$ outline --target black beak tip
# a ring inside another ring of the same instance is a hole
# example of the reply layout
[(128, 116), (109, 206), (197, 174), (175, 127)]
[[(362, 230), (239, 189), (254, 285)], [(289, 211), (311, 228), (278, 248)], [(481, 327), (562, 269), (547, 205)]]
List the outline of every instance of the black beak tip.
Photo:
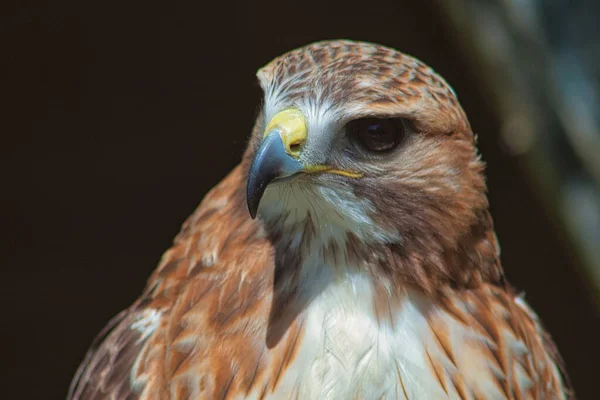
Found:
[(253, 221), (256, 217), (256, 211), (249, 209), (250, 215), (252, 220), (253, 218)]
[(249, 213), (252, 219), (256, 218), (257, 213), (260, 202), (266, 188), (267, 184), (270, 179), (266, 182), (256, 176), (255, 172), (252, 168), (249, 177), (247, 184), (246, 193), (246, 199)]
[(247, 193), (247, 204), (249, 213), (252, 219), (255, 219), (256, 217), (258, 206), (258, 202), (252, 197), (251, 193)]
[(256, 218), (258, 207), (268, 185), (274, 180), (278, 178), (290, 176), (302, 170), (302, 165), (295, 159), (286, 153), (282, 140), (278, 132), (274, 131), (266, 136), (257, 152), (249, 170), (246, 191), (246, 197), (248, 209), (252, 220)]

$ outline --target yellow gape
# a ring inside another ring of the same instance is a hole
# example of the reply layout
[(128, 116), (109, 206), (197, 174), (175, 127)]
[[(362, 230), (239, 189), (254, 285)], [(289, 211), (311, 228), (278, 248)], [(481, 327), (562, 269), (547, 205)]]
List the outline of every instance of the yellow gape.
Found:
[[(269, 122), (266, 127), (263, 137), (264, 138), (269, 134), (276, 131), (281, 137), (286, 153), (298, 160), (306, 142), (308, 134), (306, 120), (304, 116), (300, 110), (293, 108), (289, 108), (281, 111), (274, 116)], [(349, 170), (343, 170), (335, 169), (327, 165), (304, 165), (302, 171), (305, 173), (323, 173), (336, 174), (352, 178), (359, 178), (363, 176), (362, 173)]]

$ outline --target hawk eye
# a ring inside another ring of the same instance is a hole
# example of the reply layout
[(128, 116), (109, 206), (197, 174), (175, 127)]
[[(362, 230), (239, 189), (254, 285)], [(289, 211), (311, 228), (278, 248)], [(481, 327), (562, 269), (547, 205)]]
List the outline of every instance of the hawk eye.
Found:
[(402, 140), (405, 134), (405, 126), (403, 120), (399, 118), (379, 119), (381, 118), (364, 118), (348, 122), (347, 129), (348, 134), (362, 146), (368, 150), (375, 152), (383, 152), (391, 150), (397, 146)]

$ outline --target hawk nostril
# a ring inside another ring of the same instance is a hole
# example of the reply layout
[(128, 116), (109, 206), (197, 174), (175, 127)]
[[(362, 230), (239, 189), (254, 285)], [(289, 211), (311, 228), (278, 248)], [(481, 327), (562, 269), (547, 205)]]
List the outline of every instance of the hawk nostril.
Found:
[(300, 152), (300, 151), (302, 148), (304, 143), (302, 142), (298, 142), (290, 144), (290, 151), (294, 153)]

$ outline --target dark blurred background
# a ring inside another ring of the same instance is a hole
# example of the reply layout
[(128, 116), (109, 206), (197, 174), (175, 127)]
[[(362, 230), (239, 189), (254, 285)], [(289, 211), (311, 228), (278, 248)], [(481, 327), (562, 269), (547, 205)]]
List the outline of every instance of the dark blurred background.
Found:
[(280, 53), (319, 39), (346, 38), (378, 42), (417, 56), (442, 74), (455, 89), (480, 139), (480, 149), (488, 165), (489, 194), (508, 278), (527, 294), (527, 299), (541, 317), (560, 348), (579, 398), (595, 399), (600, 343), (598, 297), (600, 236), (598, 182), (598, 65), (599, 58), (598, 7), (594, 1), (529, 1), (452, 1), (354, 0), (279, 2), (269, 0), (245, 3), (225, 1), (182, 5), (60, 1), (8, 1), (0, 5), (0, 54), (2, 110), (1, 126), (2, 138), (2, 256), (2, 391), (18, 399), (61, 399), (91, 340), (111, 316), (129, 305), (139, 295), (149, 274), (185, 219), (206, 193), (240, 160), (261, 96), (253, 73)]

